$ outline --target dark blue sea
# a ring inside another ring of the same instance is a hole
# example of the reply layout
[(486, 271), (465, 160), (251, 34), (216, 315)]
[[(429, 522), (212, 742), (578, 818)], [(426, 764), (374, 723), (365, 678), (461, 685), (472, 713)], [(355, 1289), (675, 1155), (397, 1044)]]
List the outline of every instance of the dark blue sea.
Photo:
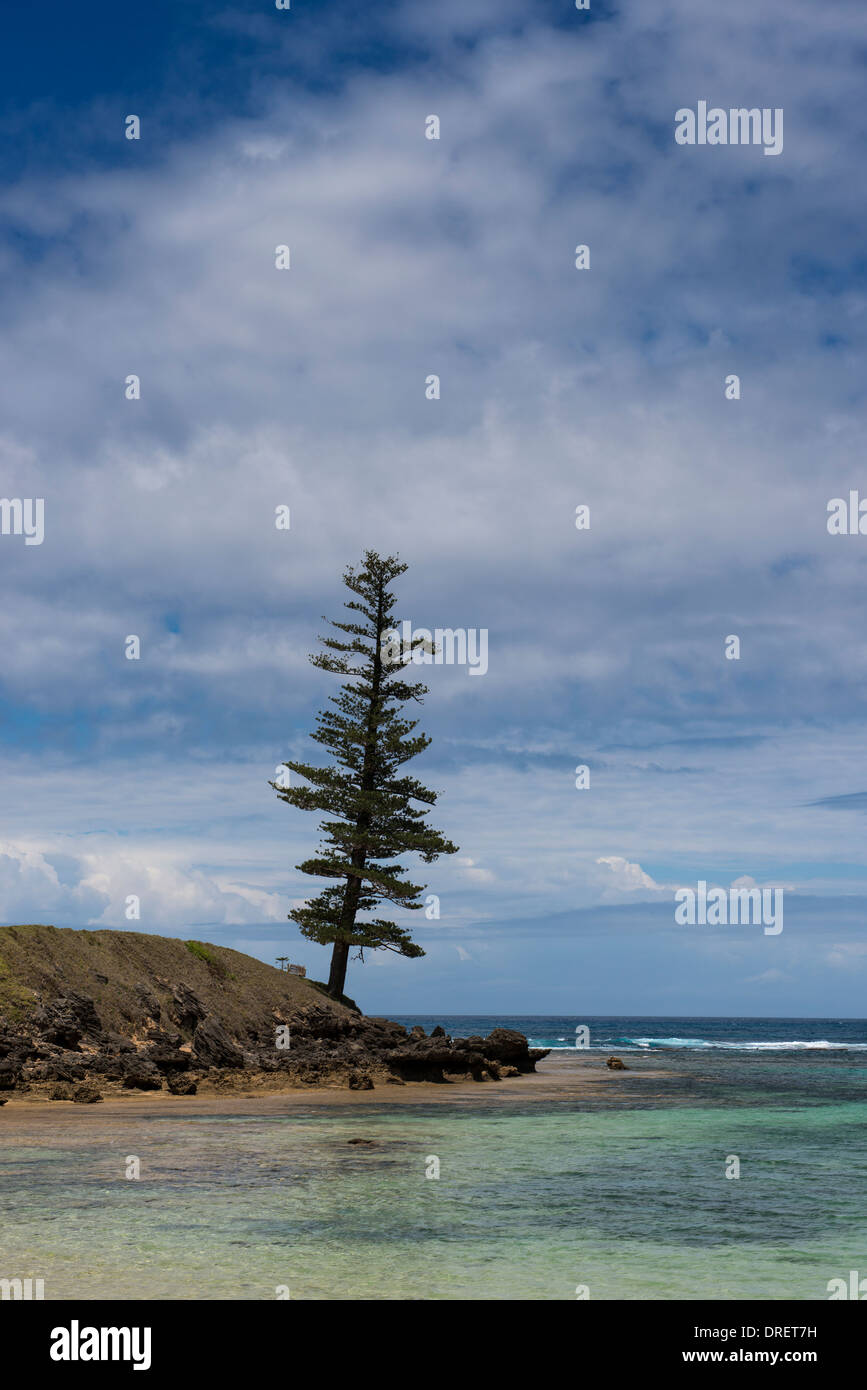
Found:
[(867, 1052), (867, 1019), (782, 1018), (658, 1017), (626, 1016), (440, 1015), (394, 1015), (396, 1020), (408, 1027), (420, 1025), (428, 1032), (439, 1023), (453, 1036), (485, 1035), (497, 1026), (517, 1030), (527, 1035), (531, 1046), (575, 1050), (578, 1030), (586, 1027), (589, 1031), (588, 1049), (600, 1051), (701, 1050), (722, 1049), (738, 1052)]

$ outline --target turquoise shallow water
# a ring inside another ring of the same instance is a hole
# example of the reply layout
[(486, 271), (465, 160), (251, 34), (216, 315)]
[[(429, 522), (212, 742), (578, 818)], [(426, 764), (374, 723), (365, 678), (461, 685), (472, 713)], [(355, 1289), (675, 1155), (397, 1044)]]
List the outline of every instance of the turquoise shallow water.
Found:
[[(730, 1066), (703, 1079), (707, 1104), (695, 1104), (693, 1081), (675, 1076), (666, 1096), (627, 1108), (570, 1101), (466, 1104), (322, 1106), (265, 1116), (102, 1115), (95, 1109), (74, 1129), (52, 1115), (40, 1126), (38, 1145), (2, 1148), (0, 1276), (45, 1278), (46, 1298), (271, 1299), (284, 1284), (294, 1299), (572, 1299), (581, 1284), (597, 1299), (825, 1299), (828, 1280), (858, 1269), (867, 1276), (867, 1177), (864, 1068), (752, 1058), (739, 1088), (732, 1087)], [(139, 1181), (124, 1178), (125, 1158), (133, 1153), (142, 1161)], [(741, 1178), (725, 1179), (726, 1156), (740, 1157)], [(425, 1177), (431, 1156), (439, 1158), (440, 1179)], [(376, 1139), (373, 1149), (349, 1145), (353, 1136)]]

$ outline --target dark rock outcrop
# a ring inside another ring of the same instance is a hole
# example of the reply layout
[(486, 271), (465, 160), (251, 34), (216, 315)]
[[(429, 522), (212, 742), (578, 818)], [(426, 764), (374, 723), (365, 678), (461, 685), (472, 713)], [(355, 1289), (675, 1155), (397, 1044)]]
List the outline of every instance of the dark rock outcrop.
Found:
[(132, 1089), (145, 1090), (158, 1090), (162, 1088), (162, 1076), (154, 1064), (142, 1056), (131, 1062), (123, 1078), (123, 1088), (128, 1090)]
[(172, 990), (173, 1004), (172, 1013), (179, 1026), (184, 1030), (195, 1028), (199, 1021), (205, 1017), (206, 1009), (193, 990), (181, 982)]
[(197, 1082), (188, 1076), (176, 1072), (172, 1072), (167, 1076), (166, 1085), (170, 1094), (181, 1096), (195, 1095), (197, 1092)]
[(175, 1048), (157, 1045), (148, 1048), (144, 1054), (145, 1058), (156, 1066), (158, 1070), (164, 1074), (187, 1071), (192, 1061), (190, 1053)]
[(85, 1104), (91, 1104), (101, 1102), (103, 1098), (98, 1089), (94, 1086), (85, 1084), (76, 1088), (72, 1093), (71, 1098), (74, 1103)]
[(20, 1074), (20, 1067), (15, 1065), (13, 1061), (8, 1058), (0, 1063), (0, 1092), (9, 1091), (14, 1089), (18, 1081)]
[(245, 1059), (241, 1049), (235, 1045), (218, 1019), (213, 1015), (208, 1015), (197, 1025), (193, 1038), (192, 1049), (198, 1064), (208, 1067), (243, 1067)]
[[(4, 950), (21, 949), (21, 933), (32, 932), (43, 950), (28, 986), (30, 1002), (0, 1013), (0, 1104), (20, 1090), (88, 1104), (118, 1092), (167, 1090), (175, 1096), (194, 1095), (203, 1086), (221, 1091), (336, 1085), (359, 1091), (411, 1082), (498, 1081), (532, 1072), (547, 1050), (529, 1048), (524, 1034), (498, 1027), (486, 1037), (451, 1038), (443, 1027), (407, 1029), (391, 1019), (365, 1016), (328, 998), (319, 987), (287, 980), (261, 962), (227, 951), (221, 953), (236, 970), (247, 973), (246, 994), (223, 960), (216, 972), (177, 942), (122, 933), (76, 933), (50, 928), (8, 928)], [(192, 969), (196, 987), (147, 967), (148, 955), (156, 951), (170, 961), (181, 949), (183, 969)], [(70, 987), (56, 969), (55, 994), (45, 982), (44, 951), (64, 949)], [(78, 968), (78, 952), (94, 952), (106, 969), (115, 936), (118, 954), (112, 977), (90, 964), (87, 972)], [(127, 969), (130, 943), (157, 943), (141, 947), (133, 969)], [(83, 978), (95, 982), (96, 999), (79, 986)], [(614, 1057), (607, 1063), (613, 1070), (624, 1065)]]

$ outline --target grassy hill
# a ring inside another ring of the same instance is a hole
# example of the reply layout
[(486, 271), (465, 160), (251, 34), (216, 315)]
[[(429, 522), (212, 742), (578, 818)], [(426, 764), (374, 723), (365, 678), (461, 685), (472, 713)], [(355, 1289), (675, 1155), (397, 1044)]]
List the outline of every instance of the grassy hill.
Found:
[(320, 987), (239, 952), (212, 944), (118, 930), (80, 930), (42, 925), (0, 926), (0, 1017), (19, 1024), (35, 1008), (72, 991), (92, 997), (105, 1028), (128, 1036), (148, 1017), (154, 1017), (153, 1000), (157, 1001), (163, 1014), (171, 1014), (174, 988), (182, 984), (192, 989), (208, 1013), (216, 1014), (234, 1037), (272, 1028), (275, 1017), (287, 1022), (299, 1011), (313, 1004), (348, 1016), (349, 1010), (329, 998)]

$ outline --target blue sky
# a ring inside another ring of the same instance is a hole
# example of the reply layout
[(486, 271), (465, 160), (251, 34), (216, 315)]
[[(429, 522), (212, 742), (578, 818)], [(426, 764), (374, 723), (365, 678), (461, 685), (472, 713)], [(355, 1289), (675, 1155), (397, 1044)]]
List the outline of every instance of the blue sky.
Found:
[[(351, 968), (348, 989), (369, 1010), (860, 1015), (866, 974), (864, 537), (827, 534), (827, 501), (867, 484), (862, 459), (867, 272), (862, 169), (867, 15), (850, 0), (626, 6), (470, 0), (361, 6), (301, 3), (284, 13), (260, 4), (155, 3), (135, 17), (105, 3), (10, 14), (0, 64), (0, 253), (5, 329), (0, 347), (0, 495), (46, 498), (45, 543), (0, 535), (4, 603), (0, 616), (0, 921), (114, 926), (214, 939), (265, 957), (288, 953), (321, 978), (327, 961), (285, 917), (311, 886), (293, 867), (316, 846), (315, 820), (280, 804), (266, 783), (283, 757), (309, 757), (308, 729), (333, 685), (306, 662), (326, 614), (339, 616), (342, 569), (369, 546), (407, 559), (400, 614), (418, 625), (488, 629), (489, 672), (431, 667), (422, 725), (435, 739), (417, 769), (442, 795), (433, 820), (462, 850), (424, 873), (443, 915), (413, 924), (428, 954), (421, 962), (374, 956)], [(701, 881), (783, 886), (785, 931), (675, 926), (674, 889)], [(697, 103), (784, 109), (785, 149), (677, 146), (674, 112)], [(291, 246), (292, 270), (275, 270), (274, 247)], [(128, 633), (142, 638), (141, 661), (123, 658)], [(441, 140), (423, 139), (427, 114), (440, 115)], [(142, 140), (124, 139), (126, 115), (141, 117)], [(575, 245), (590, 245), (591, 269), (575, 271)], [(124, 399), (127, 374), (141, 376), (141, 400)], [(291, 506), (291, 531), (274, 529), (277, 505)], [(141, 921), (124, 920), (127, 895), (141, 897)], [(424, 398), (428, 373), (441, 376), (441, 400)], [(727, 374), (740, 375), (741, 400), (725, 400)], [(741, 660), (724, 659), (727, 635), (740, 635)], [(576, 765), (591, 767), (590, 790), (574, 788)], [(580, 503), (591, 507), (590, 530), (573, 526)]]

